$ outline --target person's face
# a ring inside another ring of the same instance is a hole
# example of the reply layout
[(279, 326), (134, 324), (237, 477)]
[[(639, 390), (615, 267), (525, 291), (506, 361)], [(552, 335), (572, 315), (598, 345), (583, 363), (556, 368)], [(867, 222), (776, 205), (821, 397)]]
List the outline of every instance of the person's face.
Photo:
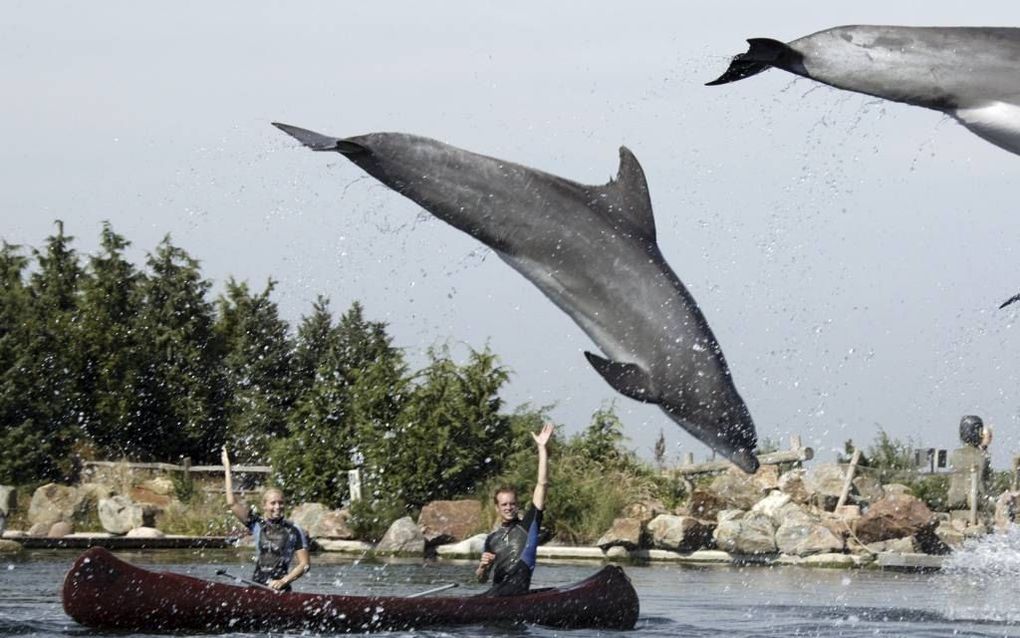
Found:
[(506, 523), (515, 519), (518, 511), (517, 497), (513, 492), (501, 492), (496, 497), (496, 508), (502, 522)]
[(284, 511), (285, 503), (283, 495), (280, 491), (272, 490), (265, 494), (263, 501), (263, 508), (266, 518), (271, 519), (277, 519), (282, 518)]

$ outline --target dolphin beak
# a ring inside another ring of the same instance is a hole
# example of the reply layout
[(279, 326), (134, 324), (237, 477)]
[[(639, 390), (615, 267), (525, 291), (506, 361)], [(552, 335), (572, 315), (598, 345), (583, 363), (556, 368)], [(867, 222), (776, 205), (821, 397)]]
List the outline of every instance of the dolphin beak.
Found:
[(760, 464), (757, 458), (752, 451), (745, 448), (740, 448), (733, 453), (728, 459), (748, 474), (754, 474), (758, 469)]

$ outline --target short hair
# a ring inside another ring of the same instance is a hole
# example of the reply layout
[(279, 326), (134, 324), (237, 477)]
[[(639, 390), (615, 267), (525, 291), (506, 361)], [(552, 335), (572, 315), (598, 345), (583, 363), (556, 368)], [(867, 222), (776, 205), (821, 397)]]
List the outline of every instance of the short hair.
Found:
[(264, 490), (262, 494), (262, 501), (265, 502), (269, 495), (273, 493), (278, 493), (282, 499), (286, 497), (282, 489), (275, 487), (269, 487)]
[(508, 485), (502, 485), (495, 490), (493, 494), (493, 502), (498, 504), (498, 495), (505, 493), (509, 493), (513, 494), (516, 500), (518, 495), (518, 491), (515, 487)]

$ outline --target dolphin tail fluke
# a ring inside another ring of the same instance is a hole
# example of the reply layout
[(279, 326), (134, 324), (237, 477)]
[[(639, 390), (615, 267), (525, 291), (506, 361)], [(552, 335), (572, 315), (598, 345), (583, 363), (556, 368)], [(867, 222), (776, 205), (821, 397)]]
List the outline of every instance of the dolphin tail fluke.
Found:
[(732, 82), (752, 76), (762, 72), (773, 66), (787, 67), (787, 61), (799, 55), (786, 44), (776, 40), (765, 38), (754, 38), (748, 40), (750, 47), (746, 53), (736, 55), (732, 60), (728, 69), (717, 79), (707, 83), (706, 86), (714, 86)]
[(324, 135), (302, 128), (273, 121), (274, 126), (290, 135), (307, 147), (315, 151), (335, 151), (345, 155), (352, 155), (367, 152), (365, 147), (354, 142)]
[(586, 351), (583, 353), (589, 362), (611, 387), (625, 396), (640, 401), (650, 403), (657, 403), (658, 399), (653, 392), (651, 381), (646, 371), (636, 364), (615, 362)]
[(999, 306), (999, 309), (1002, 309), (1020, 300), (1020, 293), (1012, 297), (1004, 302)]

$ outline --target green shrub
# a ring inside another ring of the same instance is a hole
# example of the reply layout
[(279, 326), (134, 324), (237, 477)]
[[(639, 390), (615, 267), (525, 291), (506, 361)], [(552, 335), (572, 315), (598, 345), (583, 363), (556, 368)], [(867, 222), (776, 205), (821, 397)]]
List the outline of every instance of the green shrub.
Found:
[(392, 522), (408, 514), (407, 509), (402, 504), (395, 501), (382, 498), (364, 499), (353, 502), (350, 506), (350, 516), (348, 523), (356, 538), (363, 541), (375, 543), (382, 538)]

